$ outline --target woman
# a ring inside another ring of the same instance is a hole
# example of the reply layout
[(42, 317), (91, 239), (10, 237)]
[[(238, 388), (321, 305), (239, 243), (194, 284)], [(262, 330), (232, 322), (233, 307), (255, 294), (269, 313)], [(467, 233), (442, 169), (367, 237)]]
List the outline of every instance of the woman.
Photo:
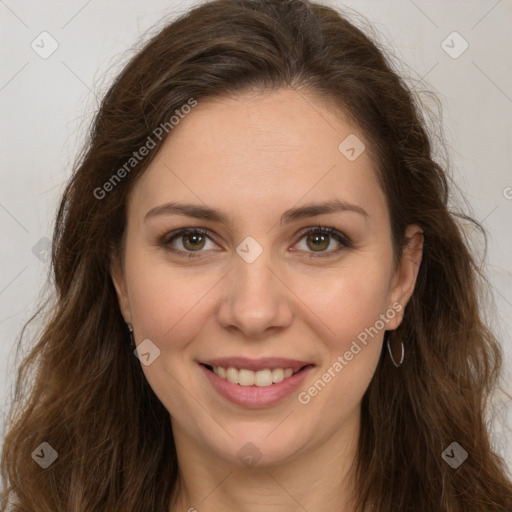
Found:
[[(502, 358), (496, 339), (482, 321), (477, 291), (481, 277), (456, 218), (448, 210), (447, 177), (432, 157), (429, 138), (413, 96), (371, 40), (331, 8), (297, 0), (215, 0), (196, 7), (155, 35), (124, 69), (103, 99), (86, 149), (66, 189), (57, 217), (52, 254), (56, 299), (41, 339), (23, 363), (16, 393), (25, 399), (7, 434), (1, 463), (6, 488), (2, 510), (49, 511), (285, 511), (502, 512), (512, 510), (512, 483), (501, 458), (492, 451), (485, 422), (486, 400), (496, 384)], [(39, 369), (33, 384), (25, 380), (32, 367)]]

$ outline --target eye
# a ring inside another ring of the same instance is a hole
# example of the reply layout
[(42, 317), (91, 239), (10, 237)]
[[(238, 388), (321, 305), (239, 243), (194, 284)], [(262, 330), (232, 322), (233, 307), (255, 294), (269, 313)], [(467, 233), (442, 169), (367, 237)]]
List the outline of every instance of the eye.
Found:
[[(339, 252), (344, 249), (353, 247), (352, 243), (348, 237), (334, 228), (321, 226), (316, 226), (301, 234), (299, 241), (305, 238), (306, 249), (299, 249), (307, 253), (307, 257), (326, 257)], [(206, 246), (208, 241), (214, 244), (208, 230), (200, 228), (185, 228), (165, 234), (159, 238), (159, 245), (179, 256), (190, 257), (200, 257), (204, 249), (210, 249)], [(325, 251), (332, 245), (332, 238), (340, 246), (333, 250)], [(308, 251), (311, 247), (313, 251)]]
[[(186, 228), (166, 234), (160, 240), (160, 244), (169, 250), (180, 255), (187, 257), (196, 257), (201, 255), (196, 253), (200, 253), (205, 246), (206, 241), (208, 240), (213, 243), (207, 231), (200, 228)], [(174, 240), (179, 240), (179, 245), (181, 248), (172, 247)]]
[[(350, 248), (353, 246), (351, 241), (347, 236), (335, 229), (330, 227), (317, 226), (302, 234), (300, 240), (305, 239), (306, 253), (310, 247), (314, 250), (308, 254), (307, 257), (325, 257), (337, 253), (346, 248)], [(325, 251), (332, 243), (333, 238), (339, 246), (336, 250)]]

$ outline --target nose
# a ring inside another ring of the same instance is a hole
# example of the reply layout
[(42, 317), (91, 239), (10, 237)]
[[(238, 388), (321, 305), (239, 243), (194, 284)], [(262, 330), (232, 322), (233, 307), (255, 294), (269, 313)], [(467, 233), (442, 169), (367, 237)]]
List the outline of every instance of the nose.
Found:
[(233, 331), (238, 330), (245, 338), (253, 340), (265, 338), (269, 335), (275, 335), (277, 331), (284, 329), (291, 323), (295, 309), (293, 305), (293, 294), (286, 282), (286, 278), (277, 265), (273, 264), (270, 250), (264, 250), (254, 261), (248, 262), (237, 254), (233, 255), (233, 268), (222, 282), (221, 300), (218, 312), (218, 321), (225, 329)]

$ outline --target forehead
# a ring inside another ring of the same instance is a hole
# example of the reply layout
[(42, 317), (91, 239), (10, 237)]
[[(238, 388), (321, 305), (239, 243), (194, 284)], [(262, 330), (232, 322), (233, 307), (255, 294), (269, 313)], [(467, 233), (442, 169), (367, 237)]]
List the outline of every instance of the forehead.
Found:
[(276, 212), (301, 202), (336, 199), (359, 204), (370, 213), (379, 214), (379, 209), (385, 208), (385, 200), (376, 175), (376, 165), (368, 150), (363, 150), (356, 159), (347, 158), (345, 140), (359, 153), (368, 143), (359, 129), (330, 104), (315, 97), (292, 89), (286, 89), (262, 94), (243, 94), (235, 97), (201, 100), (174, 128), (134, 189), (130, 201), (130, 209), (145, 210), (176, 199), (201, 202), (213, 207), (237, 213), (241, 210), (256, 212), (276, 208)]

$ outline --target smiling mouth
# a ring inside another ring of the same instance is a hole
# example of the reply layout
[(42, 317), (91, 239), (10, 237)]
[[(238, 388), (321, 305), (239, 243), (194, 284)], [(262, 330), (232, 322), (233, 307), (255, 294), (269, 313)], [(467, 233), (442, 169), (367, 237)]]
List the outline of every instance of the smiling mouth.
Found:
[(200, 364), (219, 377), (233, 384), (237, 384), (241, 386), (250, 387), (269, 387), (279, 383), (299, 373), (307, 368), (315, 366), (311, 364), (307, 364), (294, 371), (292, 368), (270, 368), (254, 371), (249, 369), (241, 368), (214, 366), (203, 363)]

